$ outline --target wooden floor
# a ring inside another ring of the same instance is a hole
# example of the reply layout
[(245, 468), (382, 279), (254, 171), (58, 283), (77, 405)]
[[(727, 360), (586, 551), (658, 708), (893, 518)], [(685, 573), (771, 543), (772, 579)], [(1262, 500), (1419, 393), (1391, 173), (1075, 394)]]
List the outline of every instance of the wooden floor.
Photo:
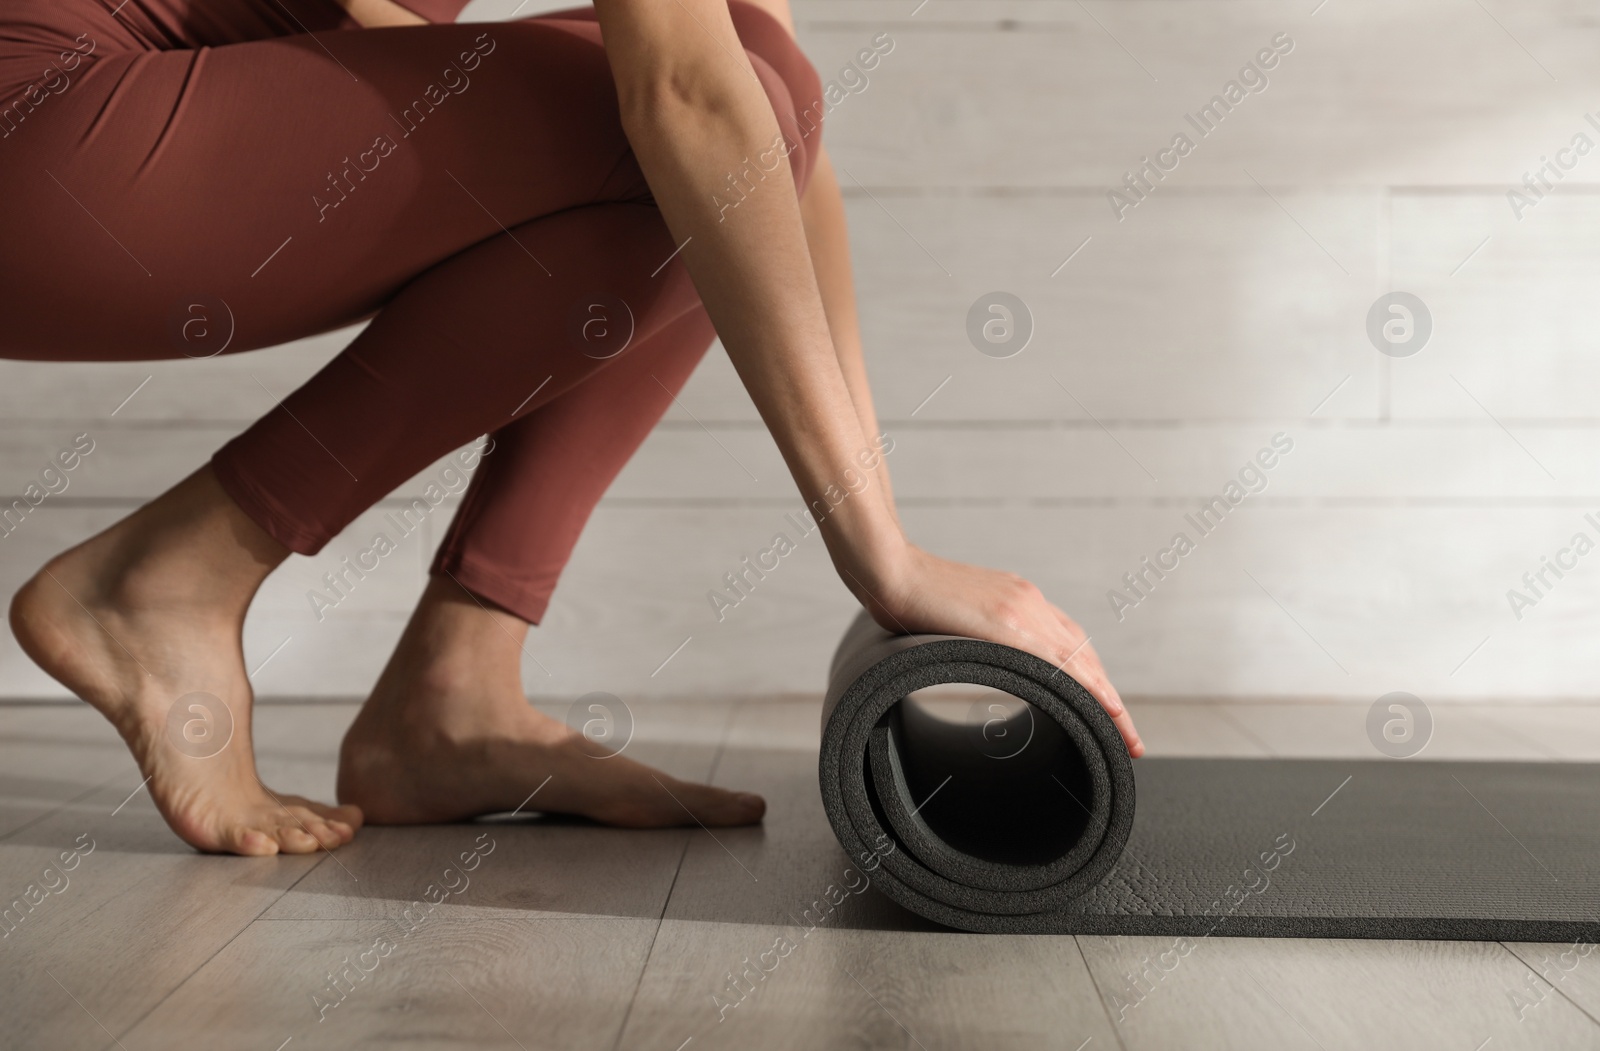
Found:
[[(545, 819), (410, 829), (368, 829), (337, 854), (263, 860), (196, 856), (166, 831), (113, 732), (85, 708), (51, 704), (0, 707), (0, 890), (8, 903), (34, 887), (54, 886), (0, 943), (0, 1046), (7, 1048), (563, 1048), (662, 1051), (689, 1048), (1188, 1048), (1435, 1048), (1462, 1051), (1600, 1047), (1600, 959), (1538, 944), (1208, 939), (1141, 995), (1131, 981), (1172, 939), (974, 936), (934, 928), (855, 882), (821, 812), (815, 773), (819, 704), (815, 698), (757, 698), (737, 703), (637, 702), (631, 754), (687, 776), (764, 792), (771, 811), (758, 829), (629, 832)], [(1146, 703), (1134, 709), (1154, 755), (1373, 755), (1363, 731), (1364, 705)], [(1600, 760), (1600, 706), (1434, 706), (1435, 732), (1424, 757)], [(256, 719), (264, 778), (278, 789), (329, 796), (338, 739), (355, 708), (349, 704), (263, 704)], [(831, 891), (845, 903), (808, 933), (800, 915)], [(61, 853), (86, 849), (70, 872), (55, 874)]]

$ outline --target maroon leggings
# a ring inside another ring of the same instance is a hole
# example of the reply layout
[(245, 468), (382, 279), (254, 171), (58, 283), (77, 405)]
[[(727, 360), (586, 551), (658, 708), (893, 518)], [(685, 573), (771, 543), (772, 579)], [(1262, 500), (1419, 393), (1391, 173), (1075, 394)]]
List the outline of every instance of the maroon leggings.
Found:
[[(332, 0), (8, 0), (0, 10), (0, 296), (0, 357), (68, 361), (201, 357), (268, 347), (372, 318), (350, 347), (212, 458), (221, 485), (248, 515), (292, 551), (312, 555), (363, 511), (443, 455), (487, 433), (494, 440), (432, 565), (483, 598), (536, 623), (594, 505), (681, 389), (715, 334), (622, 132), (614, 84), (591, 8), (508, 22), (450, 25), (467, 0), (404, 0), (433, 25), (362, 29)], [(796, 182), (803, 191), (814, 164), (822, 109), (820, 81), (785, 29), (759, 8), (729, 0), (736, 27), (787, 138)]]

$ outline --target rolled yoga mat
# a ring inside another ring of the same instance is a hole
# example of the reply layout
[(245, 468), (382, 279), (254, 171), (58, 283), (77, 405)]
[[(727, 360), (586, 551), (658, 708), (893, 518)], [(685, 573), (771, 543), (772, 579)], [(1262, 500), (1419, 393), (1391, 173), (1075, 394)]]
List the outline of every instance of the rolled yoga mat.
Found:
[(845, 634), (832, 662), (819, 762), (823, 806), (842, 847), (871, 882), (902, 907), (950, 927), (980, 932), (1572, 941), (1600, 938), (1600, 768), (1598, 764), (1405, 760), (1130, 759), (1111, 720), (1085, 688), (1050, 664), (1015, 649), (965, 637), (891, 635), (862, 613)]

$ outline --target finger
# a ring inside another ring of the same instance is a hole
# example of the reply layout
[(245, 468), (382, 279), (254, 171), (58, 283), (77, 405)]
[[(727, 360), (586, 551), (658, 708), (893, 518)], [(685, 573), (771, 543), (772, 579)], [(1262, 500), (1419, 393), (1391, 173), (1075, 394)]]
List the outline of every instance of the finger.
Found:
[(1089, 642), (1090, 637), (1086, 631), (1063, 611), (1052, 603), (1046, 603), (1053, 616), (1073, 640), (1073, 647), (1094, 656), (1094, 660), (1098, 665), (1098, 658)]
[(1070, 632), (1082, 636), (1087, 634), (1082, 627), (1059, 607), (1047, 600), (1046, 604), (1053, 614)]
[(1058, 632), (1043, 645), (1028, 647), (1053, 665), (1059, 672), (1068, 676), (1087, 690), (1113, 719), (1124, 714), (1124, 707), (1097, 659), (1082, 640), (1073, 641), (1071, 637)]
[(1064, 636), (1063, 649), (1056, 662), (1063, 671), (1073, 667), (1079, 674), (1074, 676), (1098, 680), (1108, 694), (1108, 710), (1114, 714), (1123, 708), (1120, 697), (1112, 686), (1097, 653), (1090, 643), (1090, 637), (1074, 622), (1052, 604), (1050, 608)]
[(1073, 676), (1096, 700), (1111, 718), (1129, 749), (1130, 755), (1137, 756), (1142, 754), (1141, 742), (1130, 712), (1102, 670), (1094, 674), (1081, 673)]
[(1075, 654), (1063, 660), (1063, 664), (1080, 669), (1083, 674), (1080, 681), (1108, 712), (1128, 747), (1131, 757), (1143, 755), (1144, 747), (1126, 705), (1111, 682), (1089, 640), (1089, 636), (1063, 611), (1052, 604), (1047, 604), (1069, 637), (1074, 639)]
[(1118, 708), (1123, 707), (1120, 695), (1110, 683), (1109, 678), (1097, 653), (1090, 643), (1090, 636), (1059, 608), (1051, 604), (1050, 609), (1057, 619), (1063, 626), (1072, 640), (1072, 647), (1069, 655), (1064, 662), (1087, 669), (1104, 680)]
[(1131, 757), (1138, 758), (1144, 754), (1145, 748), (1132, 720), (1131, 714), (1125, 710), (1122, 715), (1113, 717), (1113, 721), (1124, 741)]

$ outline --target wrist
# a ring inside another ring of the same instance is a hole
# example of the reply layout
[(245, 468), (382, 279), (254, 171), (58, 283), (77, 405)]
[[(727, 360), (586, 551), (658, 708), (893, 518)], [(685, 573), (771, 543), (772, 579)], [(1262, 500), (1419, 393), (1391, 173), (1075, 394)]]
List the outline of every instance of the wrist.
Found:
[(874, 488), (872, 500), (861, 500), (853, 509), (843, 505), (821, 522), (825, 544), (842, 581), (862, 604), (869, 609), (889, 603), (904, 581), (914, 550), (891, 509)]

